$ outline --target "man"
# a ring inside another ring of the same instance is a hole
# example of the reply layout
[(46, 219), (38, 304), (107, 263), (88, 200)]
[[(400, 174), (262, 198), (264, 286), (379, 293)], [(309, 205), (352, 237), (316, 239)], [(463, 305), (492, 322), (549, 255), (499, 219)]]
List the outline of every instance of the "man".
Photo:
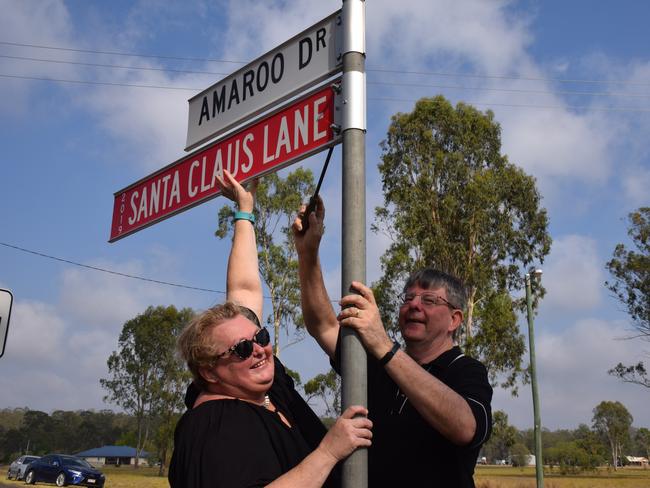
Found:
[(308, 330), (336, 366), (338, 362), (340, 327), (350, 327), (356, 331), (368, 354), (368, 411), (374, 425), (372, 446), (369, 451), (369, 487), (474, 487), (473, 474), (480, 447), (489, 437), (491, 429), (491, 403), (492, 392), (485, 367), (479, 362), (464, 355), (454, 341), (456, 332), (462, 323), (466, 297), (465, 288), (457, 278), (428, 267), (411, 275), (400, 298), (399, 327), (405, 346), (403, 350), (387, 336), (371, 289), (359, 282), (353, 282), (351, 287), (357, 292), (341, 298), (341, 313), (336, 317), (325, 288), (318, 253), (323, 230), (324, 212), (322, 201), (318, 199), (316, 210), (309, 215), (309, 228), (303, 232), (301, 217), (295, 220), (293, 230), (299, 261), (303, 317)]

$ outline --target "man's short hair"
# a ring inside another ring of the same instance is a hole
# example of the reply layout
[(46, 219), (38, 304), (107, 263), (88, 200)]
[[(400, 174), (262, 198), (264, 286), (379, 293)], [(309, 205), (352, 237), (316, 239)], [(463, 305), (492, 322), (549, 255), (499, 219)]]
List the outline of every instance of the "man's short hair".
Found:
[[(467, 305), (467, 291), (465, 286), (461, 280), (454, 276), (439, 270), (432, 267), (427, 267), (411, 273), (404, 286), (403, 292), (416, 285), (426, 289), (433, 289), (444, 288), (450, 305), (464, 312)], [(460, 327), (453, 332), (453, 339), (456, 340)]]

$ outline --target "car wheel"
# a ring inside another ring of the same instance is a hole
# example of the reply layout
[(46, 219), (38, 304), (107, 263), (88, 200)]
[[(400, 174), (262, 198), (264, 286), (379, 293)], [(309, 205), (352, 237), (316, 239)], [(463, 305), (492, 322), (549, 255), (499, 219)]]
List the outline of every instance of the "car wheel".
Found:
[(11, 472), (12, 471), (8, 470), (7, 475), (7, 479), (11, 480), (12, 479)]
[(67, 486), (65, 474), (62, 472), (61, 474), (60, 472), (55, 481), (56, 486), (60, 487)]
[(31, 471), (31, 470), (26, 474), (25, 479), (25, 483), (28, 484), (35, 484), (35, 476), (34, 471)]

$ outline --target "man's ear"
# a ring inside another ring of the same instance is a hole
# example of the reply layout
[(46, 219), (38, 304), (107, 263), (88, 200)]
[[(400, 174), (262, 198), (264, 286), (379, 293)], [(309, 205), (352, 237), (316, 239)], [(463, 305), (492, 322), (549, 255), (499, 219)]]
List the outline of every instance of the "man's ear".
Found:
[(458, 309), (454, 309), (453, 311), (452, 309), (452, 323), (448, 330), (452, 332), (459, 328), (462, 324), (464, 319), (464, 316), (462, 311)]
[(200, 375), (201, 375), (206, 382), (214, 384), (221, 382), (218, 376), (214, 371), (212, 368), (204, 367), (200, 367), (199, 370)]

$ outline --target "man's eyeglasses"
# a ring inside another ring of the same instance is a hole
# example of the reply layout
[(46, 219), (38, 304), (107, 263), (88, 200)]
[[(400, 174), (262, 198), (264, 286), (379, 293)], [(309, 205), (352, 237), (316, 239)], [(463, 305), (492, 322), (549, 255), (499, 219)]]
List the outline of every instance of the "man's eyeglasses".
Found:
[(404, 292), (399, 295), (400, 302), (402, 306), (408, 304), (412, 303), (419, 295), (420, 301), (423, 306), (431, 307), (439, 305), (445, 305), (452, 309), (456, 309), (458, 308), (444, 298), (434, 293), (430, 292), (416, 293), (408, 292)]
[(270, 342), (270, 336), (268, 330), (264, 327), (259, 329), (252, 339), (243, 339), (222, 353), (217, 355), (214, 359), (218, 359), (232, 353), (234, 353), (242, 360), (248, 359), (252, 354), (254, 349), (254, 342), (263, 347), (267, 346)]

